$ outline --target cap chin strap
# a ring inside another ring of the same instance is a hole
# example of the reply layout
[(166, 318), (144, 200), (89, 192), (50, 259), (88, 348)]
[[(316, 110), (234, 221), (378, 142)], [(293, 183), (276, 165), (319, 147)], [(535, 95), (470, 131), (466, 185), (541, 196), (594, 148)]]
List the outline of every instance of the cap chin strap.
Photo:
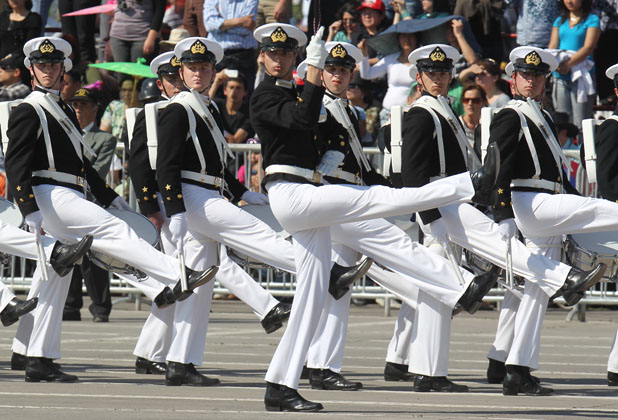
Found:
[[(530, 99), (537, 101), (537, 102), (541, 102), (541, 99), (545, 90), (545, 80), (544, 82), (543, 88), (542, 90), (538, 97), (532, 98)], [(516, 83), (514, 83), (514, 88), (517, 94), (517, 95), (521, 96), (525, 98), (529, 98), (527, 96), (522, 94), (519, 90)], [(514, 70), (515, 74), (518, 74), (518, 72)]]
[[(62, 89), (62, 83), (63, 85), (62, 81), (58, 90), (45, 87), (40, 81), (37, 76), (35, 71), (34, 70), (34, 66), (32, 66), (34, 78), (38, 87), (51, 93), (59, 96)], [(64, 69), (64, 65), (62, 69), (62, 70), (57, 78), (52, 85), (53, 87), (57, 84), (59, 80), (63, 80), (63, 77), (65, 73)]]
[[(183, 71), (181, 71), (180, 74), (181, 79), (183, 83), (183, 86), (189, 90), (191, 90), (192, 88), (189, 87), (186, 83), (184, 77)], [(210, 86), (207, 87), (200, 91), (196, 90), (198, 89), (193, 89), (193, 90), (197, 91), (200, 95), (207, 96), (209, 95), (203, 93), (208, 90)], [(184, 69), (184, 64), (182, 64), (182, 68)], [(212, 76), (211, 78), (211, 85), (212, 83)]]

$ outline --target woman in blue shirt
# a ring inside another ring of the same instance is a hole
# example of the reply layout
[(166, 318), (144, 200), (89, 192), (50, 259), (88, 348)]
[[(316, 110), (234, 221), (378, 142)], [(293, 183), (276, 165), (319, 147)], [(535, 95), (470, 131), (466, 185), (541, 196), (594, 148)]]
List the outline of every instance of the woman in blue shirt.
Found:
[[(595, 95), (585, 95), (582, 103), (577, 101), (577, 82), (572, 82), (572, 70), (579, 64), (588, 59), (592, 61), (592, 54), (600, 36), (600, 25), (599, 18), (595, 15), (590, 13), (592, 6), (592, 0), (561, 0), (559, 4), (560, 15), (553, 24), (549, 48), (571, 51), (573, 53), (561, 62), (554, 75), (554, 87), (553, 94), (554, 106), (557, 112), (564, 112), (570, 115), (573, 122), (581, 132), (581, 120), (592, 117), (592, 109), (595, 99)], [(588, 70), (593, 73), (594, 67)]]

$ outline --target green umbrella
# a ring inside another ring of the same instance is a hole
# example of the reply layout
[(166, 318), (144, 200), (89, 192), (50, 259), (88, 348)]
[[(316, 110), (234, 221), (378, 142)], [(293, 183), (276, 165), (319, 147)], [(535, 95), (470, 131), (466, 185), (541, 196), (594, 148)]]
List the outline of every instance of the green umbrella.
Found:
[(147, 61), (143, 58), (139, 58), (136, 63), (128, 62), (115, 62), (95, 63), (89, 64), (89, 66), (106, 70), (130, 75), (135, 77), (148, 78), (156, 78), (156, 75), (152, 74), (148, 65), (144, 64)]

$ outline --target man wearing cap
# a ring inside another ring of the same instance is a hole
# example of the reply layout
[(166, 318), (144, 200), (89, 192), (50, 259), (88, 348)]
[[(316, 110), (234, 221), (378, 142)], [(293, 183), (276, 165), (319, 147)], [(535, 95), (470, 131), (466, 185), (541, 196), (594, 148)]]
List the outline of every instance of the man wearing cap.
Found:
[[(616, 138), (618, 134), (618, 106), (612, 115), (597, 127), (594, 138), (594, 152), (596, 156), (596, 175), (599, 194), (602, 198), (618, 203), (618, 146)], [(609, 356), (607, 368), (607, 377), (609, 386), (618, 386), (618, 330)], [(614, 85), (614, 93), (618, 98), (618, 64), (614, 64), (607, 69), (605, 73), (606, 77), (612, 81)], [(581, 162), (586, 162), (585, 142), (580, 149)]]
[[(464, 175), (441, 182), (435, 189), (392, 189), (380, 186), (350, 188), (346, 186), (322, 185), (322, 175), (332, 175), (343, 161), (345, 154), (338, 150), (328, 150), (321, 154), (322, 145), (316, 130), (325, 89), (321, 85), (320, 73), (328, 56), (322, 40), (323, 27), (312, 39), (307, 48), (307, 72), (303, 92), (299, 94), (292, 81), (292, 71), (298, 48), (306, 42), (305, 35), (291, 25), (271, 24), (259, 28), (253, 33), (262, 46), (261, 57), (264, 61), (267, 74), (251, 99), (252, 123), (261, 140), (265, 171), (264, 183), (268, 189), (273, 213), (284, 228), (293, 235), (298, 264), (297, 286), (288, 327), (276, 351), (266, 376), (267, 385), (265, 401), (266, 410), (314, 411), (322, 409), (322, 405), (305, 400), (296, 390), (307, 351), (319, 321), (327, 295), (328, 283), (328, 266), (331, 250), (331, 230), (338, 228), (340, 224), (408, 213), (419, 209), (470, 200), (474, 194), (474, 185), (468, 184), (470, 176)], [(418, 282), (418, 287), (426, 287), (452, 307), (461, 299), (476, 298), (476, 293), (468, 293), (464, 286), (455, 285), (445, 279), (445, 267), (425, 267), (432, 284)], [(471, 176), (478, 190), (484, 190), (484, 185), (492, 184), (496, 168), (490, 166)]]
[[(91, 233), (93, 249), (123, 261), (139, 269), (160, 282), (180, 287), (181, 270), (177, 260), (162, 254), (142, 241), (127, 224), (85, 198), (85, 185), (101, 204), (123, 210), (131, 210), (127, 203), (105, 184), (84, 156), (84, 151), (89, 149), (83, 138), (73, 110), (59, 98), (64, 71), (71, 68), (71, 45), (61, 39), (41, 37), (30, 40), (24, 45), (25, 63), (30, 69), (36, 90), (13, 110), (9, 118), (7, 135), (9, 140), (6, 156), (6, 166), (12, 192), (29, 228), (37, 235), (43, 226), (45, 231), (60, 239), (74, 242), (84, 235)], [(60, 372), (50, 361), (54, 358), (59, 358), (61, 318), (69, 282), (66, 276), (66, 280), (41, 282), (41, 291), (50, 290), (50, 300), (36, 310), (31, 334), (25, 334), (20, 337), (21, 349), (27, 351), (28, 361), (26, 376), (27, 381), (75, 381), (78, 377)], [(197, 273), (187, 269), (188, 284), (190, 289), (200, 286), (212, 278), (217, 270), (214, 268)], [(126, 245), (119, 248), (118, 243)]]
[[(154, 305), (137, 342), (134, 353), (137, 357), (136, 373), (167, 373), (166, 385), (178, 385), (178, 371), (182, 371), (181, 383), (196, 385), (215, 385), (219, 380), (204, 377), (193, 367), (202, 364), (204, 346), (213, 287), (203, 287), (196, 291), (195, 295), (175, 307), (162, 309)], [(141, 209), (160, 229), (165, 242), (164, 249), (170, 252), (174, 250), (167, 225), (169, 220), (160, 213), (164, 207), (163, 201), (157, 201), (157, 196), (149, 197), (150, 193), (158, 193), (158, 188), (154, 172), (150, 166), (147, 147), (147, 124), (143, 111), (137, 115), (131, 143), (130, 166), (131, 176)], [(223, 246), (222, 255), (217, 280), (248, 304), (261, 319), (263, 327), (270, 333), (281, 327), (289, 314), (289, 306), (280, 303), (256, 283), (250, 276), (227, 257)], [(172, 51), (158, 56), (151, 63), (151, 71), (158, 76), (157, 82), (165, 101), (168, 101), (184, 88), (179, 72), (181, 64)], [(188, 234), (185, 238), (187, 257), (191, 254), (197, 259), (203, 247)], [(172, 327), (176, 331), (172, 337)]]
[(31, 92), (31, 88), (22, 81), (26, 80), (25, 68), (23, 66), (23, 56), (13, 53), (8, 55), (0, 60), (0, 101), (6, 101), (24, 98)]
[[(402, 125), (401, 174), (404, 186), (419, 186), (429, 184), (442, 177), (466, 171), (468, 156), (476, 156), (465, 136), (463, 129), (446, 97), (452, 76), (453, 64), (459, 57), (459, 53), (449, 45), (433, 44), (414, 50), (408, 59), (417, 69), (416, 79), (422, 91), (421, 96), (405, 114)], [(451, 242), (470, 250), (502, 268), (506, 267), (507, 244), (502, 238), (499, 226), (477, 209), (467, 204), (457, 204), (419, 213), (420, 225), (426, 235), (426, 244), (432, 246), (438, 253), (453, 253)], [(451, 314), (446, 307), (421, 290), (418, 297), (418, 307), (426, 305), (432, 308), (423, 319), (423, 311), (416, 311), (414, 326), (417, 336), (435, 338), (413, 341), (409, 352), (415, 356), (410, 362), (410, 372), (415, 373), (415, 391), (437, 390), (464, 391), (468, 388), (453, 384), (445, 378), (447, 369)], [(573, 300), (579, 300), (577, 294), (599, 280), (600, 271), (585, 272), (531, 253), (521, 242), (512, 240), (513, 272), (536, 284), (550, 296), (562, 288), (575, 295)], [(429, 352), (423, 347), (432, 342), (440, 342), (439, 351)], [(487, 150), (488, 154), (497, 149), (490, 145)], [(499, 270), (495, 267), (490, 270), (497, 276)]]
[[(497, 191), (498, 201), (494, 209), (494, 219), (506, 228), (502, 230), (505, 237), (512, 237), (517, 228), (522, 232), (528, 246), (553, 259), (560, 260), (560, 249), (551, 245), (560, 245), (564, 234), (607, 230), (616, 230), (618, 226), (618, 204), (609, 201), (580, 196), (571, 185), (563, 167), (566, 162), (557, 139), (554, 125), (546, 111), (541, 109), (540, 102), (545, 91), (546, 78), (558, 65), (556, 59), (547, 51), (532, 47), (519, 47), (511, 51), (506, 72), (512, 75), (512, 90), (515, 97), (493, 118), (490, 128), (490, 142), (494, 142), (500, 147), (501, 165)], [(529, 282), (526, 286), (516, 314), (514, 337), (505, 362), (506, 374), (503, 384), (503, 395), (516, 395), (521, 392), (536, 395), (545, 395), (551, 393), (552, 389), (540, 386), (530, 375), (530, 370), (538, 368), (541, 327), (549, 296), (539, 285)], [(558, 290), (557, 295), (562, 295), (567, 302), (575, 300), (594, 282), (593, 278), (578, 291), (571, 288)], [(606, 268), (603, 263), (595, 269), (602, 275)]]

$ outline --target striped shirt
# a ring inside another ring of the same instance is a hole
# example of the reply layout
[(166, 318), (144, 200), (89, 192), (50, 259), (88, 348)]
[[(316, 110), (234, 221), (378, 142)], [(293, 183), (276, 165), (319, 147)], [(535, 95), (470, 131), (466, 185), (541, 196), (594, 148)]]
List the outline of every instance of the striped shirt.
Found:
[(224, 50), (239, 49), (248, 49), (257, 48), (257, 42), (253, 37), (252, 32), (242, 27), (231, 28), (226, 31), (220, 31), (219, 29), (225, 20), (251, 15), (253, 15), (254, 21), (257, 15), (258, 0), (207, 0), (204, 2), (203, 15), (204, 24), (208, 34), (207, 39), (217, 42)]

